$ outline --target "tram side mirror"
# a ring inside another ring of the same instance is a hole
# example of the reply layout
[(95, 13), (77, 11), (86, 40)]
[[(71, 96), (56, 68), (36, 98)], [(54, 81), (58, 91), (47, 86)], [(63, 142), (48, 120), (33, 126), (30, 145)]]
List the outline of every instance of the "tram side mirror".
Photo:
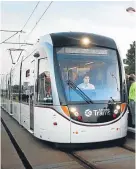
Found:
[(37, 52), (37, 53), (34, 54), (34, 57), (37, 58), (41, 55)]
[(126, 64), (127, 63), (127, 59), (123, 59), (123, 63)]

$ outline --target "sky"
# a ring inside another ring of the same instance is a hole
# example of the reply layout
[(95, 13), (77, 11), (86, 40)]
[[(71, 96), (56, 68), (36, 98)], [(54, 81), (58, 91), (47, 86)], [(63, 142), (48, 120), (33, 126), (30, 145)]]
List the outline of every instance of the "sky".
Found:
[[(20, 36), (20, 42), (36, 43), (36, 42), (39, 37), (49, 33), (58, 32), (72, 31), (81, 32), (86, 32), (98, 34), (110, 37), (114, 39), (119, 47), (121, 53), (121, 57), (125, 59), (127, 51), (129, 49), (130, 45), (136, 38), (136, 32), (135, 34), (136, 26), (136, 14), (131, 14), (125, 11), (127, 7), (133, 6), (136, 10), (136, 1), (74, 1), (54, 1), (50, 7), (36, 27), (30, 35), (28, 36), (29, 33), (35, 25), (37, 21), (41, 16), (51, 1), (41, 1), (35, 11), (30, 20), (24, 29), (25, 33), (18, 34), (9, 40), (9, 42), (19, 42), (19, 34)], [(32, 12), (38, 1), (1, 1), (1, 30), (21, 30)], [(0, 73), (6, 73), (10, 71), (12, 64), (11, 59), (9, 53), (7, 49), (12, 48), (19, 48), (19, 45), (12, 45), (2, 44), (0, 47), (1, 52), (0, 59), (1, 64)], [(7, 33), (1, 32), (1, 42), (13, 34), (14, 33)], [(11, 52), (16, 62), (19, 52)]]

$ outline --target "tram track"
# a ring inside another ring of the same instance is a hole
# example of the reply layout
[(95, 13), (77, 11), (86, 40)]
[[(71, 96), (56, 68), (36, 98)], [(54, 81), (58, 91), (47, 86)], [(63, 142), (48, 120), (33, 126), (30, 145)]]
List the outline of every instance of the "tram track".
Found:
[(130, 147), (125, 145), (126, 146), (121, 146), (121, 147), (134, 153), (135, 153), (135, 150), (134, 149)]
[(67, 154), (72, 158), (72, 159), (76, 161), (85, 168), (88, 169), (99, 169), (91, 163), (82, 158), (74, 153), (75, 152), (71, 152)]

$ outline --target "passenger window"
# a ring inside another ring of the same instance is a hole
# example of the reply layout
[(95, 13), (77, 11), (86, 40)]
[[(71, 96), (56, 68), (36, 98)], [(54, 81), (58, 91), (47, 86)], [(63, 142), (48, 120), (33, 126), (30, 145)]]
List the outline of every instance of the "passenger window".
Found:
[(29, 68), (26, 72), (26, 77), (29, 77), (30, 75), (30, 70)]
[(43, 58), (45, 59), (40, 59), (38, 63), (38, 85), (37, 90), (38, 88), (37, 94), (37, 98), (38, 104), (42, 104), (43, 105), (48, 104), (46, 105), (51, 104), (53, 104), (53, 100), (52, 95), (51, 85), (50, 72), (48, 67), (48, 63), (47, 59)]
[(24, 102), (28, 104), (29, 102), (29, 93), (30, 95), (29, 86), (29, 82), (23, 82), (22, 89), (21, 88), (22, 94), (22, 102)]
[(21, 67), (17, 66), (16, 69), (13, 70), (12, 75), (12, 84), (11, 82), (12, 86), (11, 84), (12, 95), (12, 99), (17, 102), (19, 102), (19, 95), (20, 87), (20, 83), (19, 72), (20, 74), (19, 69)]

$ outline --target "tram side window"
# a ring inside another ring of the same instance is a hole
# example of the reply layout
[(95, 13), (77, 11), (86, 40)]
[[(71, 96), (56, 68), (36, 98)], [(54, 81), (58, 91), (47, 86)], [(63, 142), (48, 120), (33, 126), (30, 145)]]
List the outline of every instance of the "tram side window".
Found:
[(6, 81), (6, 99), (8, 99), (8, 78)]
[(29, 96), (30, 92), (29, 87), (29, 82), (25, 82), (24, 80), (22, 87), (21, 92), (22, 90), (22, 102), (24, 102), (28, 104), (29, 102)]
[(12, 86), (13, 98), (14, 101), (19, 102), (19, 85), (16, 84)]
[(50, 74), (47, 63), (47, 60), (43, 59), (41, 59), (39, 60), (38, 69), (39, 67), (38, 74), (38, 85), (37, 98), (38, 104), (45, 105), (45, 104), (49, 105), (47, 104), (52, 104), (53, 102), (52, 96), (51, 83)]
[(5, 97), (4, 96), (3, 83), (3, 78), (1, 78), (1, 98)]
[(4, 86), (4, 98), (7, 99), (7, 77), (5, 77)]
[(10, 80), (8, 80), (8, 99), (10, 99), (10, 91), (11, 93), (10, 88)]
[(22, 100), (22, 102), (28, 104), (29, 102), (30, 97), (29, 99), (30, 93), (30, 81), (29, 83), (30, 79), (30, 69), (23, 71), (23, 76), (22, 85), (23, 83), (21, 90), (22, 94), (21, 92)]
[(14, 69), (12, 73), (11, 88), (12, 94), (12, 98), (15, 102), (19, 102), (19, 97), (20, 99), (19, 95), (20, 91), (20, 68), (19, 63), (16, 68), (17, 69)]

